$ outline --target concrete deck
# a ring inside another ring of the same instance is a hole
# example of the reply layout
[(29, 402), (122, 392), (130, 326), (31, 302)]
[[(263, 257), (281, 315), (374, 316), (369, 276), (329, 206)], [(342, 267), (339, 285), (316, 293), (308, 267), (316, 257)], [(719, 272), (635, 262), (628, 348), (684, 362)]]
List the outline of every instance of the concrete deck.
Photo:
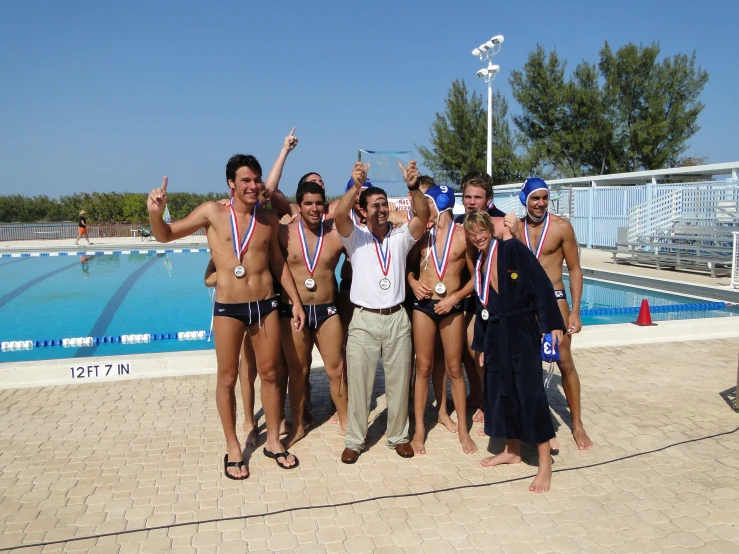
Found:
[(739, 417), (726, 400), (734, 394), (738, 349), (736, 340), (719, 340), (579, 350), (576, 357), (583, 387), (584, 420), (596, 447), (587, 452), (578, 451), (569, 435), (565, 402), (558, 375), (548, 392), (563, 446), (555, 461), (552, 491), (539, 496), (526, 490), (536, 469), (531, 449), (521, 465), (495, 468), (481, 468), (480, 459), (501, 445), (472, 433), (481, 451), (473, 455), (462, 454), (456, 435), (436, 426), (431, 429), (427, 443), (428, 454), (404, 461), (384, 445), (384, 383), (380, 373), (376, 379), (369, 448), (352, 467), (338, 461), (344, 443), (327, 420), (327, 383), (324, 372), (313, 371), (314, 401), (318, 425), (293, 450), (302, 464), (294, 471), (281, 470), (258, 449), (247, 453), (250, 478), (241, 484), (223, 477), (223, 443), (214, 401), (215, 376), (189, 376), (65, 387), (0, 390), (0, 552), (22, 545), (39, 545), (12, 552), (158, 553), (321, 552), (591, 552), (739, 552)]

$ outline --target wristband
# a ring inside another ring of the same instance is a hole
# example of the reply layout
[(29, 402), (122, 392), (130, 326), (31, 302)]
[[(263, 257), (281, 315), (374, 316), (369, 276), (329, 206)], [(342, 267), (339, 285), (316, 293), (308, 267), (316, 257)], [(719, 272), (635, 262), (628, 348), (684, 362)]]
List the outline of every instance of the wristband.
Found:
[(420, 189), (420, 185), (418, 184), (417, 184), (413, 186), (408, 186), (408, 191), (415, 191)]

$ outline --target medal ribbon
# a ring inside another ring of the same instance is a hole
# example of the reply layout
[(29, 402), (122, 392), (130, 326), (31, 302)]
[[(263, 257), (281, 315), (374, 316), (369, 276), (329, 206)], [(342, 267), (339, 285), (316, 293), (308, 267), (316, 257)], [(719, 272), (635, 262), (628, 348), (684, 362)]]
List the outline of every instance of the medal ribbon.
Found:
[(320, 225), (320, 231), (315, 249), (313, 258), (310, 257), (305, 231), (301, 221), (299, 219), (298, 223), (300, 244), (303, 257), (307, 270), (312, 278), (316, 266), (322, 251), (324, 236), (323, 224)]
[(494, 206), (494, 200), (495, 199), (491, 198), (487, 205), (487, 210), (489, 210), (493, 208)]
[(387, 277), (389, 270), (391, 259), (389, 248), (389, 243), (387, 240), (389, 233), (382, 242), (372, 233), (373, 240), (374, 240), (377, 257), (384, 277)]
[(255, 224), (256, 206), (252, 212), (252, 217), (250, 223), (243, 241), (240, 240), (240, 235), (238, 223), (233, 205), (234, 201), (232, 197), (230, 208), (230, 221), (232, 232), (232, 241), (235, 253), (240, 265), (243, 254), (247, 249), (254, 232)]
[(539, 259), (541, 254), (546, 237), (549, 231), (550, 223), (549, 213), (546, 213), (542, 227), (542, 230), (536, 250), (532, 249), (530, 240), (529, 235), (529, 227), (527, 222), (525, 225), (525, 242), (528, 248), (535, 254), (537, 259)]
[(487, 304), (490, 287), (492, 261), (497, 247), (497, 241), (493, 238), (488, 253), (488, 257), (486, 261), (486, 270), (484, 278), (482, 278), (480, 269), (482, 264), (482, 251), (478, 256), (475, 268), (474, 285), (475, 290), (484, 308)]
[(444, 281), (443, 280), (448, 264), (452, 241), (455, 230), (455, 225), (452, 221), (451, 227), (448, 231), (441, 259), (440, 261), (436, 249), (436, 236), (437, 228), (435, 227), (431, 230), (432, 242), (432, 257), (435, 265), (436, 271), (440, 281)]

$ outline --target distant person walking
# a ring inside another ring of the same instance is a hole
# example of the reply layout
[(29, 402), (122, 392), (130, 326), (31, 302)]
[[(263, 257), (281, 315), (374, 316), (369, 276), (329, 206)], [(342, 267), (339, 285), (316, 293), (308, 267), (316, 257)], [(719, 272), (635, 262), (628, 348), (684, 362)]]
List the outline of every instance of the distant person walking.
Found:
[(78, 227), (78, 236), (74, 245), (78, 245), (80, 239), (83, 237), (87, 240), (88, 244), (92, 245), (89, 239), (87, 229), (87, 215), (85, 210), (81, 210), (79, 213), (78, 222), (79, 222)]

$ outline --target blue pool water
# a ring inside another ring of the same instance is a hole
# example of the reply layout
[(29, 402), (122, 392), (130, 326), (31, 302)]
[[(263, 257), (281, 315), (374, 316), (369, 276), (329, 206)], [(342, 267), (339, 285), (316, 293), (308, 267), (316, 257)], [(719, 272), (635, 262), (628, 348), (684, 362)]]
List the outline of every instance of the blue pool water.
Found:
[[(209, 331), (211, 316), (211, 300), (202, 278), (210, 254), (198, 253), (143, 254), (53, 257), (0, 258), (0, 342), (58, 340), (62, 338), (116, 336), (127, 334), (157, 334), (187, 331)], [(0, 362), (110, 355), (124, 356), (137, 353), (208, 349), (213, 347), (213, 341), (156, 340), (149, 343), (133, 344), (102, 344), (89, 347), (37, 347), (32, 349), (0, 352)], [(583, 310), (610, 307), (638, 306), (645, 297), (652, 306), (701, 302), (687, 297), (586, 280), (582, 305)], [(654, 320), (733, 316), (739, 315), (736, 309), (652, 314)], [(583, 325), (631, 322), (637, 318), (632, 314), (583, 316)]]

